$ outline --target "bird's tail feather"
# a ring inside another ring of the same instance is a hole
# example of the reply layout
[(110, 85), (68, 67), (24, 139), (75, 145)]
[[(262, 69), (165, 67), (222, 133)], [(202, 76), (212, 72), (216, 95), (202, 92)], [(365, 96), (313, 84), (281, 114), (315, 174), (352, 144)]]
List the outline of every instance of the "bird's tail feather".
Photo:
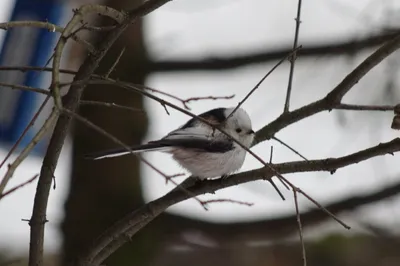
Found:
[(130, 151), (124, 148), (120, 148), (111, 150), (103, 151), (86, 155), (84, 159), (88, 159), (97, 160), (106, 158), (117, 157), (134, 153), (146, 152), (151, 151), (161, 151), (166, 149), (168, 148), (164, 145), (156, 142), (151, 142), (149, 143), (130, 147)]

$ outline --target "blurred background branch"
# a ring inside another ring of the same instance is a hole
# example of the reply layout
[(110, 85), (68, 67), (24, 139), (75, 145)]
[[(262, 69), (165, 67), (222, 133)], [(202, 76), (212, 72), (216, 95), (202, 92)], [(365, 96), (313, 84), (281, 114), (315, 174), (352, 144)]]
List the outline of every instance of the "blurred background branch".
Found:
[[(288, 45), (285, 47), (277, 49), (270, 48), (264, 51), (252, 51), (248, 54), (229, 56), (224, 57), (218, 56), (211, 56), (207, 58), (191, 60), (187, 59), (177, 59), (159, 60), (150, 62), (143, 66), (149, 73), (164, 72), (172, 72), (179, 71), (183, 72), (192, 71), (210, 71), (227, 70), (255, 64), (260, 64), (277, 61), (284, 57), (292, 51), (292, 47)], [(303, 48), (296, 52), (298, 59), (303, 59), (313, 57), (325, 56), (323, 57), (345, 55), (352, 56), (365, 50), (381, 45), (385, 42), (392, 39), (399, 34), (399, 29), (384, 30), (379, 34), (373, 33), (353, 40), (348, 38), (328, 43), (302, 43)]]

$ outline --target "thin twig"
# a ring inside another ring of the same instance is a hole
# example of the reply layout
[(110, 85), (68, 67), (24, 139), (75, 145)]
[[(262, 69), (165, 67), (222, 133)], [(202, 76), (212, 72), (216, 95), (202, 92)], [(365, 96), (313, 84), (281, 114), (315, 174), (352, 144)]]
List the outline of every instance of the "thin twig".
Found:
[(288, 54), (275, 64), (273, 68), (269, 71), (268, 71), (266, 75), (264, 75), (261, 79), (239, 103), (231, 113), (231, 114), (228, 115), (227, 119), (235, 113), (237, 109), (239, 109), (242, 104), (254, 93), (269, 75), (291, 56), (299, 49), (301, 48), (301, 46), (296, 48)]
[(191, 108), (187, 105), (189, 102), (203, 100), (214, 100), (227, 99), (231, 99), (235, 97), (235, 94), (233, 94), (229, 96), (211, 96), (195, 97), (191, 97), (186, 99), (182, 102), (184, 106), (187, 110), (191, 110)]
[[(169, 181), (174, 178), (183, 176), (187, 175), (184, 173), (179, 173), (175, 174), (166, 176), (168, 177), (164, 180), (166, 181), (165, 184), (168, 184)], [(176, 185), (179, 186), (179, 184)]]
[[(85, 125), (91, 128), (104, 136), (105, 136), (128, 151), (129, 151), (133, 154), (136, 155), (138, 154), (133, 153), (131, 147), (123, 142), (121, 141), (117, 138), (100, 127), (96, 125), (87, 119), (67, 109), (63, 109), (62, 111), (67, 115), (72, 117), (79, 121)], [(165, 177), (169, 176), (167, 175), (155, 167), (145, 159), (140, 156), (139, 156), (142, 161), (151, 168), (161, 175)]]
[(308, 159), (302, 155), (297, 151), (289, 145), (287, 144), (286, 143), (275, 136), (273, 136), (272, 139), (278, 142), (289, 149), (290, 150), (302, 158), (306, 161), (308, 161)]
[(34, 175), (33, 177), (17, 186), (7, 191), (2, 194), (0, 194), (0, 200), (6, 196), (9, 195), (17, 190), (30, 183), (34, 181), (38, 176), (38, 174)]
[[(188, 105), (189, 101), (208, 100), (229, 99), (231, 99), (236, 95), (226, 96), (205, 96), (193, 97), (186, 99), (184, 99), (166, 92), (150, 87), (144, 85), (138, 84), (129, 84), (131, 85), (141, 89), (150, 91), (151, 92), (160, 94), (176, 100), (182, 103), (183, 107), (188, 110), (192, 110), (191, 109)], [(167, 114), (169, 114), (167, 110), (166, 110)], [(164, 106), (165, 110), (167, 108)]]
[[(52, 72), (54, 68), (50, 67), (31, 66), (0, 66), (0, 71), (19, 71), (23, 72), (32, 71), (43, 71)], [(76, 75), (77, 73), (77, 71), (65, 69), (59, 69), (60, 73), (72, 75)]]
[(270, 149), (270, 153), (269, 164), (272, 164), (273, 157), (273, 153), (274, 149), (272, 145), (271, 145)]
[[(54, 24), (48, 22), (32, 21), (10, 21), (12, 22), (8, 22), (0, 23), (0, 29), (7, 30), (11, 28), (20, 27), (33, 27), (46, 29), (51, 32), (55, 32), (62, 33), (64, 30), (64, 28)], [(75, 35), (74, 35), (70, 37), (78, 43), (83, 44), (90, 52), (94, 51), (94, 47), (91, 44)]]
[(54, 54), (55, 53), (51, 54), (47, 61), (45, 63), (40, 71), (41, 72), (43, 72), (43, 68), (49, 67), (48, 66), (53, 58), (54, 58)]
[(199, 202), (202, 207), (206, 210), (207, 210), (206, 206), (204, 205), (200, 199), (199, 199), (189, 191), (183, 188), (179, 187), (179, 184), (175, 182), (175, 181), (171, 179), (171, 176), (169, 176), (157, 168), (147, 160), (143, 157), (136, 153), (133, 153), (131, 147), (120, 140), (100, 127), (83, 117), (66, 109), (63, 109), (63, 112), (79, 121), (85, 125), (106, 137), (115, 143), (119, 145), (136, 156), (144, 163), (156, 172), (165, 178), (166, 182), (170, 181), (172, 183), (193, 197), (193, 199), (194, 199)]
[(301, 189), (297, 187), (296, 186), (297, 192), (298, 192), (304, 196), (315, 205), (323, 211), (329, 216), (331, 217), (345, 228), (348, 229), (352, 228), (351, 227), (345, 223), (336, 216), (331, 212), (324, 207), (318, 202), (311, 197)]
[(58, 112), (54, 110), (53, 110), (38, 132), (36, 134), (29, 143), (21, 152), (11, 165), (9, 165), (8, 169), (0, 184), (0, 195), (2, 194), (8, 182), (12, 177), (14, 173), (17, 168), (24, 160), (29, 154), (40, 140), (44, 137), (47, 132), (51, 129), (55, 122), (58, 116)]
[(298, 226), (298, 229), (300, 240), (302, 251), (303, 266), (307, 266), (307, 262), (306, 255), (305, 245), (303, 237), (303, 230), (300, 215), (298, 202), (297, 191), (296, 189), (293, 189), (294, 199), (296, 214), (296, 218)]
[(105, 78), (108, 78), (111, 73), (112, 73), (119, 62), (121, 58), (125, 51), (126, 47), (123, 47), (123, 49), (121, 51), (113, 64), (105, 75)]
[(32, 87), (23, 85), (12, 84), (8, 83), (0, 82), (0, 86), (4, 87), (8, 87), (12, 89), (16, 89), (25, 91), (29, 91), (46, 95), (49, 95), (50, 93), (48, 90), (37, 88)]
[[(82, 29), (94, 32), (101, 32), (110, 31), (116, 28), (116, 26), (115, 25), (111, 26), (100, 26), (84, 25), (86, 26)], [(82, 24), (85, 24), (83, 23), (85, 22), (81, 21)]]
[(292, 84), (294, 73), (295, 62), (297, 57), (297, 52), (296, 48), (298, 45), (298, 40), (301, 21), (301, 12), (302, 0), (298, 0), (297, 15), (295, 19), (296, 23), (295, 34), (294, 38), (293, 47), (294, 52), (290, 58), (290, 68), (288, 84), (283, 112), (285, 113), (289, 111), (291, 93), (292, 89)]
[(81, 100), (80, 103), (80, 105), (85, 105), (100, 106), (119, 109), (126, 110), (134, 112), (146, 112), (142, 109), (126, 106), (113, 103), (97, 101), (85, 100)]
[(27, 126), (26, 126), (24, 130), (21, 134), (17, 140), (8, 152), (4, 159), (3, 160), (0, 164), (0, 170), (2, 167), (12, 154), (18, 146), (28, 131), (34, 124), (39, 116), (43, 110), (45, 106), (50, 98), (50, 96), (48, 95), (38, 109)]
[(79, 25), (79, 27), (78, 27), (71, 32), (72, 33), (68, 33), (70, 34), (64, 37), (66, 39), (72, 38), (71, 37), (73, 36), (78, 34), (76, 33), (78, 33), (83, 30), (85, 25)]
[(230, 199), (211, 199), (213, 200), (202, 201), (202, 204), (207, 205), (213, 203), (232, 203), (242, 205), (248, 206), (250, 207), (254, 205), (254, 203), (247, 202), (241, 201)]

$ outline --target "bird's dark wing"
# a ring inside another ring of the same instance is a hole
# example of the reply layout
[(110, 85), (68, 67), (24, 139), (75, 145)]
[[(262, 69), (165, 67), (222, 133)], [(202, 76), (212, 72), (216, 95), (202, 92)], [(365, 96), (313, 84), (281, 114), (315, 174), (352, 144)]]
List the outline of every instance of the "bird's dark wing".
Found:
[(177, 138), (171, 139), (164, 139), (157, 141), (148, 143), (150, 144), (155, 143), (153, 144), (161, 145), (165, 147), (174, 147), (188, 149), (194, 149), (206, 152), (223, 153), (230, 151), (234, 148), (233, 141), (229, 140), (211, 140), (199, 138), (191, 138), (193, 139), (185, 138), (181, 139)]
[[(226, 108), (216, 108), (200, 114), (197, 116), (200, 117), (208, 121), (212, 124), (218, 125), (224, 122), (226, 118), (224, 113), (225, 109)], [(201, 123), (201, 121), (196, 118), (192, 118), (186, 122), (180, 129), (190, 128), (195, 126), (199, 123)]]

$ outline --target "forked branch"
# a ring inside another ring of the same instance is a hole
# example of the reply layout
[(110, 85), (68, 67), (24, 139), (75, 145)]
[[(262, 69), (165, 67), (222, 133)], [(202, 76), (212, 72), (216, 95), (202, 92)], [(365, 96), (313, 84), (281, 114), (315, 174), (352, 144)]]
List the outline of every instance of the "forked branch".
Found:
[[(141, 208), (131, 213), (108, 229), (80, 259), (78, 265), (98, 265), (118, 248), (125, 243), (143, 227), (169, 207), (177, 203), (190, 198), (189, 194), (175, 189), (164, 196), (145, 205)], [(389, 142), (378, 145), (343, 157), (319, 160), (299, 161), (277, 164), (273, 164), (274, 169), (277, 169), (281, 174), (322, 171), (331, 171), (364, 161), (377, 156), (388, 154), (392, 154), (400, 151), (400, 137)], [(252, 170), (229, 176), (229, 178), (222, 180), (209, 180), (199, 183), (187, 188), (193, 195), (199, 195), (214, 192), (221, 189), (257, 180), (269, 179), (273, 177), (276, 173), (268, 167), (263, 167), (258, 169)]]

